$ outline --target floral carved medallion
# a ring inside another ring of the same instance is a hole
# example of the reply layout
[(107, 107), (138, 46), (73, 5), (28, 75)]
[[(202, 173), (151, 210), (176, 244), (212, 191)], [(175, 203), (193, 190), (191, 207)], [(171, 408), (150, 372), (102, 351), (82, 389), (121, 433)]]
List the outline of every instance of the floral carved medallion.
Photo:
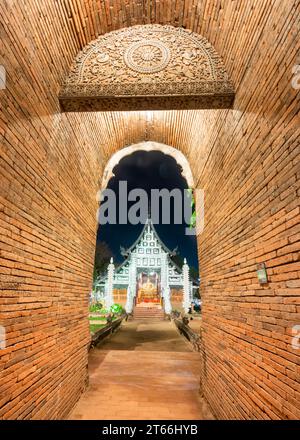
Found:
[(209, 42), (201, 36), (185, 29), (159, 25), (141, 25), (110, 32), (89, 43), (76, 58), (68, 76), (63, 84), (59, 97), (62, 108), (66, 111), (81, 111), (181, 109), (189, 108), (193, 109), (208, 108), (231, 108), (234, 96), (234, 89), (221, 59)]
[(142, 73), (155, 73), (160, 71), (166, 68), (169, 62), (171, 57), (171, 53), (169, 48), (165, 45), (158, 41), (142, 41), (133, 44), (129, 46), (124, 55), (124, 60), (127, 66), (131, 69), (137, 72)]

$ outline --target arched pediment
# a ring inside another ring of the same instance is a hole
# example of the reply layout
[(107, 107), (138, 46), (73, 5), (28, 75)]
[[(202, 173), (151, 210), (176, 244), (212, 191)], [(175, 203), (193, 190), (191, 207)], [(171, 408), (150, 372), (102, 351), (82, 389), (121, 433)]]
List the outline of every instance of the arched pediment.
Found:
[(69, 75), (62, 87), (59, 97), (62, 107), (66, 111), (157, 110), (177, 109), (226, 108), (231, 107), (234, 97), (234, 89), (221, 59), (212, 46), (204, 37), (184, 29), (170, 26), (154, 25), (140, 25), (111, 32), (100, 37), (87, 45), (77, 57), (72, 67)]

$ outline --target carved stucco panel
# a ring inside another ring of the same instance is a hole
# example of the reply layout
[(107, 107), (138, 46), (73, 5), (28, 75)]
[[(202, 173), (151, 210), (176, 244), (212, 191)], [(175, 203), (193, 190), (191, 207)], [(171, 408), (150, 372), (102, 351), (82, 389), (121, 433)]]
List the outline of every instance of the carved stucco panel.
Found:
[[(234, 97), (234, 89), (221, 59), (209, 42), (201, 36), (181, 28), (157, 25), (143, 25), (123, 29), (106, 34), (93, 41), (78, 55), (62, 88), (60, 98), (62, 102), (69, 99), (79, 99), (76, 105), (80, 107), (82, 99), (88, 99), (87, 109), (94, 104), (90, 99), (97, 99), (95, 106), (101, 108), (101, 99), (105, 100), (119, 97), (124, 106), (130, 109), (131, 105), (127, 98), (148, 97), (173, 97), (206, 96), (202, 106), (199, 99), (194, 102), (199, 108), (217, 104), (206, 97), (220, 96), (220, 107), (224, 107)], [(180, 108), (181, 103), (166, 100), (166, 106), (174, 104), (174, 108)], [(134, 104), (137, 108), (141, 104), (137, 99)], [(105, 102), (103, 108), (109, 107), (109, 103)], [(158, 106), (162, 105), (164, 101), (160, 100)], [(150, 100), (148, 105), (152, 105)]]

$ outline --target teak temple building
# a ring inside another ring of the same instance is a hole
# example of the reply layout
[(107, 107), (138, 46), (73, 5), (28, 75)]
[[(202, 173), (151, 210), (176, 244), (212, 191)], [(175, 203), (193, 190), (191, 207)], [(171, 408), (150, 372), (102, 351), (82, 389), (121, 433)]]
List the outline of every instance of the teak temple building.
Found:
[(125, 308), (127, 313), (131, 313), (135, 304), (147, 303), (154, 304), (160, 304), (163, 308), (166, 314), (170, 314), (172, 309), (172, 292), (176, 291), (176, 302), (178, 302), (178, 291), (180, 291), (181, 307), (187, 312), (191, 304), (193, 296), (193, 284), (189, 276), (189, 267), (185, 258), (182, 269), (173, 261), (173, 257), (177, 254), (177, 248), (171, 251), (161, 240), (153, 224), (152, 218), (148, 218), (141, 233), (133, 245), (127, 249), (121, 248), (121, 252), (125, 259), (123, 263), (116, 269), (112, 258), (108, 267), (106, 277), (99, 277), (95, 284), (95, 294), (96, 298), (100, 296), (104, 299), (107, 307), (109, 307), (117, 300), (114, 296), (114, 292), (126, 289), (126, 304)]

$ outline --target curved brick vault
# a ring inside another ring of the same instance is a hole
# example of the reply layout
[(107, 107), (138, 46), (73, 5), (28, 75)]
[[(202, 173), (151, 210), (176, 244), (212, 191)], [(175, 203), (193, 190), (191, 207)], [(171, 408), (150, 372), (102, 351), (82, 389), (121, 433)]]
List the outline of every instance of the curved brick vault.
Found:
[(184, 29), (154, 24), (131, 27), (108, 33), (88, 44), (76, 58), (69, 75), (62, 87), (59, 97), (62, 107), (66, 111), (158, 110), (173, 109), (231, 108), (234, 97), (234, 89), (220, 57), (211, 45), (204, 37)]
[[(86, 387), (89, 337), (88, 317), (88, 295), (91, 287), (96, 231), (97, 192), (101, 186), (104, 168), (111, 157), (122, 148), (148, 141), (169, 145), (183, 153), (190, 165), (195, 185), (205, 190), (205, 229), (198, 239), (203, 306), (201, 362), (199, 366), (201, 389), (217, 418), (234, 419), (300, 419), (299, 368), (300, 350), (292, 343), (295, 326), (299, 325), (300, 289), (300, 253), (299, 91), (291, 85), (300, 50), (299, 27), (300, 16), (299, 1), (265, 0), (230, 1), (210, 0), (151, 0), (137, 1), (117, 0), (95, 1), (69, 0), (45, 1), (27, 0), (25, 8), (22, 2), (0, 2), (1, 31), (0, 62), (6, 68), (6, 88), (0, 91), (1, 106), (0, 111), (1, 160), (0, 165), (0, 282), (0, 325), (6, 329), (6, 348), (0, 350), (0, 419), (66, 418)], [(224, 109), (165, 111), (61, 112), (58, 93), (77, 54), (99, 36), (133, 26), (149, 24), (173, 26), (197, 33), (210, 42), (224, 61), (227, 73), (235, 85), (234, 108)], [(257, 263), (266, 263), (268, 284), (260, 284), (256, 275)]]

